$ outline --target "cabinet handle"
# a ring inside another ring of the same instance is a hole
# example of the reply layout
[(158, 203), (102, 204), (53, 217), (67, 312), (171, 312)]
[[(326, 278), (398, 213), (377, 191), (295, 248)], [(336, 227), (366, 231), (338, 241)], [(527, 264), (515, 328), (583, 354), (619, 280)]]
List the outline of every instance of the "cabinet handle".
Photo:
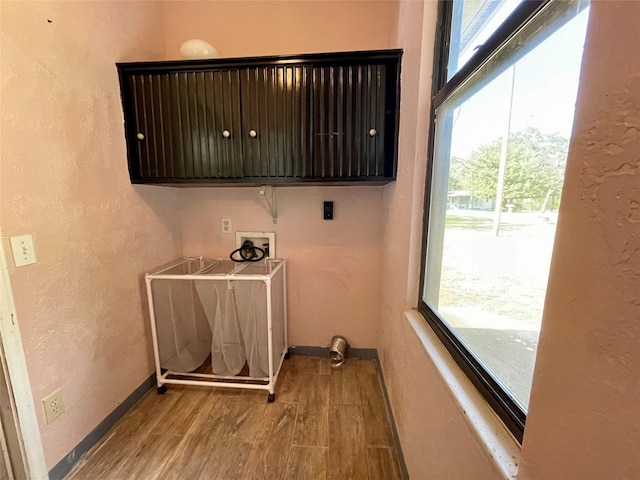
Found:
[(228, 138), (231, 136), (230, 132), (228, 130), (224, 130), (222, 133), (223, 137)]
[(143, 133), (139, 133), (136, 135), (138, 140), (143, 140), (145, 139), (145, 135)]
[(372, 127), (369, 131), (369, 135), (372, 137), (376, 136), (377, 134), (377, 130), (373, 128)]
[(250, 130), (249, 132), (249, 136), (252, 138), (256, 138), (257, 136), (257, 132), (254, 130)]

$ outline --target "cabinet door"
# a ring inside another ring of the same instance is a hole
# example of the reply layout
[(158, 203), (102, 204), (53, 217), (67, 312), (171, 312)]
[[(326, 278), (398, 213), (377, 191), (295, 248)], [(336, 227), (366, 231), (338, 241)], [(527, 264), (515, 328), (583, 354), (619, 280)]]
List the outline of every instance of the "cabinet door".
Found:
[(344, 179), (363, 177), (380, 177), (389, 176), (389, 171), (385, 172), (385, 136), (387, 73), (387, 64), (370, 64), (368, 65), (320, 66), (313, 69), (314, 114), (314, 177)]
[(240, 119), (239, 70), (220, 70), (216, 71), (194, 71), (153, 74), (130, 75), (128, 81), (133, 108), (126, 112), (130, 165), (132, 180), (231, 178), (242, 176), (242, 141)]
[(171, 149), (167, 136), (171, 131), (170, 121), (164, 120), (170, 109), (170, 98), (165, 92), (167, 86), (166, 82), (167, 78), (159, 75), (142, 75), (129, 75), (126, 79), (126, 88), (123, 87), (123, 95), (130, 176), (133, 182), (148, 178), (158, 178), (173, 176), (173, 166), (167, 162), (167, 150)]
[(275, 65), (246, 68), (242, 71), (241, 80), (243, 141), (244, 150), (243, 173), (245, 177), (266, 177), (283, 181), (311, 177), (311, 68), (306, 65)]

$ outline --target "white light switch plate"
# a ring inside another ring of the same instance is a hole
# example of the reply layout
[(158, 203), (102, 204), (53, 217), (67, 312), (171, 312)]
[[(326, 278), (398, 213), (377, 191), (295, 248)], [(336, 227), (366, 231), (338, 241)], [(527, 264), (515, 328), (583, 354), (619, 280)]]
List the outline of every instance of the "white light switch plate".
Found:
[(32, 236), (30, 235), (23, 235), (23, 236), (10, 237), (10, 241), (12, 249), (15, 266), (18, 267), (36, 263), (36, 259)]

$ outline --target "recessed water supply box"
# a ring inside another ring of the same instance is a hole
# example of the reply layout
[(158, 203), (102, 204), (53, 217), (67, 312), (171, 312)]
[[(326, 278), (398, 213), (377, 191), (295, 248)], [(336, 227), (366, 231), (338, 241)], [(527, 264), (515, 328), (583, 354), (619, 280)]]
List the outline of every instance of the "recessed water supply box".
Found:
[(246, 240), (252, 241), (253, 245), (262, 249), (265, 250), (265, 258), (276, 258), (276, 253), (275, 232), (246, 232), (236, 231), (236, 248), (240, 248)]

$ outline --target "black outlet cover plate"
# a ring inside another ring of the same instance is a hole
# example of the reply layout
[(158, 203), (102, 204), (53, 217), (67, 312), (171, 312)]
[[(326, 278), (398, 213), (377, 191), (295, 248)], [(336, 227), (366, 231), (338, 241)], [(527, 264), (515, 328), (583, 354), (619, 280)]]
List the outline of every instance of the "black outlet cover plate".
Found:
[(334, 202), (332, 201), (325, 201), (324, 204), (324, 217), (323, 215), (324, 220), (333, 220), (334, 216)]

